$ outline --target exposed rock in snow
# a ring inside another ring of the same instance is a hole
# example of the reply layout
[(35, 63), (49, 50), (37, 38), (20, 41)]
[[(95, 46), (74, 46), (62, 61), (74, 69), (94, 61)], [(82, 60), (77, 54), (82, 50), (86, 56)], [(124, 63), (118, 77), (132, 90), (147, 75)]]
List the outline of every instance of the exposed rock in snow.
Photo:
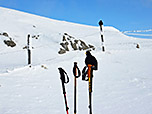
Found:
[(82, 50), (95, 50), (95, 47), (93, 45), (89, 44), (87, 44), (83, 41), (79, 39), (79, 40), (72, 36), (67, 33), (64, 33), (62, 40), (61, 44), (60, 42), (61, 47), (58, 53), (61, 54), (63, 54), (67, 52), (65, 51), (70, 51), (71, 47), (73, 51), (74, 49), (74, 51), (77, 50), (81, 51)]
[(11, 40), (4, 40), (4, 42), (7, 46), (14, 47), (16, 46), (16, 43), (10, 39)]

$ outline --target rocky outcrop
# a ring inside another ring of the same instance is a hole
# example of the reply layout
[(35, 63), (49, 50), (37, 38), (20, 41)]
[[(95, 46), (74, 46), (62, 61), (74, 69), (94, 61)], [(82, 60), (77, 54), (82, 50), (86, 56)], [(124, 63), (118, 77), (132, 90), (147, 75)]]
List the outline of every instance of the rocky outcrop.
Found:
[(11, 40), (4, 40), (4, 42), (7, 46), (14, 47), (16, 46), (16, 43), (10, 39)]
[(37, 39), (41, 36), (39, 35), (33, 35), (32, 38)]
[(17, 44), (13, 41), (11, 37), (10, 38), (7, 32), (2, 32), (4, 33), (0, 33), (0, 35), (7, 37), (6, 38), (6, 40), (4, 40), (4, 44), (8, 45), (6, 46), (15, 47), (16, 45)]
[(0, 33), (0, 35), (2, 35), (6, 37), (9, 37), (8, 33), (4, 32), (2, 33)]
[(76, 38), (72, 36), (67, 33), (64, 33), (63, 37), (62, 38), (62, 42), (60, 43), (60, 47), (61, 46), (59, 51), (58, 52), (59, 54), (63, 54), (67, 52), (68, 51), (73, 51), (80, 50), (78, 51), (84, 50), (88, 50), (86, 49), (91, 50), (95, 50), (95, 47), (94, 46), (90, 44), (86, 44), (84, 41), (76, 39)]
[(4, 32), (3, 31), (2, 35), (8, 37), (9, 37), (8, 33)]
[(66, 53), (66, 50), (62, 48), (61, 47), (59, 52), (57, 53), (62, 54)]

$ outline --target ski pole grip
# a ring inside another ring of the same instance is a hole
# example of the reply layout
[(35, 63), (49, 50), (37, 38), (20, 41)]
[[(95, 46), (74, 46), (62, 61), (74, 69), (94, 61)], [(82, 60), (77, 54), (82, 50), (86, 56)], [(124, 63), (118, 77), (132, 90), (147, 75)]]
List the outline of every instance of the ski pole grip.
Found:
[[(69, 82), (69, 78), (67, 74), (64, 70), (64, 68), (63, 70), (60, 66), (60, 68), (58, 68), (60, 74), (60, 78), (63, 83), (68, 83)], [(65, 79), (65, 74), (66, 76), (67, 82)]]
[(91, 69), (92, 65), (90, 64), (88, 64), (88, 75), (89, 79), (91, 75)]
[(80, 77), (81, 73), (77, 65), (77, 62), (74, 62), (73, 73), (73, 74), (76, 78)]

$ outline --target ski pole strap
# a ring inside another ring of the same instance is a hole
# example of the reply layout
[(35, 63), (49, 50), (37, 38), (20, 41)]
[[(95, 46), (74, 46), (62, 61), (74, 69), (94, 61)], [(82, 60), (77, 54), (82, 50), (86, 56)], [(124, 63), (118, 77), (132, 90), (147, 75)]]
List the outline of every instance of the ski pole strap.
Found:
[(77, 62), (74, 62), (73, 73), (73, 74), (76, 78), (80, 77), (81, 73), (77, 65)]
[(87, 66), (85, 66), (82, 71), (82, 80), (87, 81), (88, 81), (88, 77), (87, 73), (88, 71)]
[[(69, 78), (67, 74), (64, 70), (64, 68), (63, 70), (60, 66), (60, 68), (58, 68), (60, 74), (60, 78), (63, 83), (68, 83), (69, 82)], [(66, 79), (65, 77), (66, 74)]]

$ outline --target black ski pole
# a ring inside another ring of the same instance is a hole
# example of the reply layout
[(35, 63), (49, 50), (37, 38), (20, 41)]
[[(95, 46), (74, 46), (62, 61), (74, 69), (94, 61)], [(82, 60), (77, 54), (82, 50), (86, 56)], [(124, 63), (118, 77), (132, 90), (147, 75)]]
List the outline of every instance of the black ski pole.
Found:
[(77, 62), (74, 62), (73, 72), (74, 78), (75, 76), (74, 81), (74, 114), (76, 114), (76, 89), (77, 85), (76, 78), (80, 77), (81, 73), (77, 65)]
[(88, 64), (88, 71), (89, 85), (89, 104), (90, 114), (92, 114), (92, 68), (91, 70), (92, 65), (90, 64)]
[[(58, 68), (60, 75), (60, 77), (62, 85), (63, 92), (65, 103), (66, 113), (69, 114), (68, 109), (69, 111), (69, 108), (67, 104), (66, 92), (64, 82), (65, 84), (69, 82), (69, 78), (67, 74), (62, 68)], [(67, 81), (65, 81), (65, 73), (67, 77)]]

